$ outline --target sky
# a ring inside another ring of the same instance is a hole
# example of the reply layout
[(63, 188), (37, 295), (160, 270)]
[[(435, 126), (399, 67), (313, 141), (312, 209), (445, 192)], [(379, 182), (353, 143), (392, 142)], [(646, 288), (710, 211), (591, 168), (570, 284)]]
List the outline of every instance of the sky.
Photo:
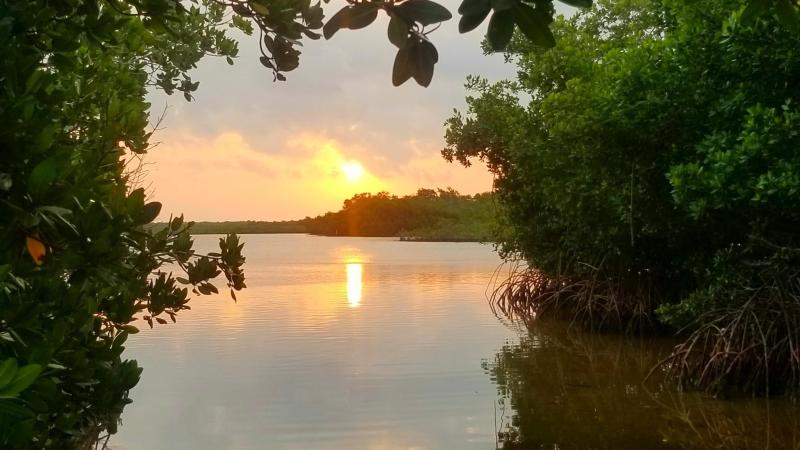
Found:
[[(465, 107), (464, 81), (469, 73), (495, 80), (514, 77), (514, 65), (504, 63), (502, 55), (483, 55), (480, 45), (487, 23), (470, 33), (462, 35), (457, 32), (457, 0), (445, 0), (440, 2), (456, 15), (431, 35), (440, 55), (431, 85), (424, 89), (411, 80), (400, 87), (392, 87), (391, 74), (395, 50), (386, 37), (387, 18), (383, 14), (365, 30), (342, 30), (330, 40), (304, 41), (299, 69), (287, 74), (287, 82), (273, 82), (271, 72), (259, 65), (257, 36), (239, 36), (240, 54), (233, 67), (218, 58), (205, 58), (191, 75), (200, 85), (193, 102), (187, 102), (179, 95), (167, 96), (159, 91), (150, 93), (152, 122), (165, 113), (153, 140), (159, 144), (145, 156), (143, 183), (151, 198), (164, 204), (160, 220), (182, 213), (190, 220), (290, 220), (340, 209), (343, 200), (357, 193), (387, 191), (399, 195), (413, 193), (419, 188), (451, 187), (470, 194), (492, 190), (492, 177), (483, 165), (476, 164), (469, 168), (446, 162), (439, 154), (444, 145), (444, 120)], [(345, 3), (335, 0), (325, 6), (327, 18)]]

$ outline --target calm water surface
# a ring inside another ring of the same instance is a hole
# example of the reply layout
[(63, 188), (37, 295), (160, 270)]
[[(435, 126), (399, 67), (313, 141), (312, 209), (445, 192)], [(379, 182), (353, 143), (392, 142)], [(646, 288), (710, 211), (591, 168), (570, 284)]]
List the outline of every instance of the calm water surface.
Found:
[[(380, 238), (330, 238), (299, 235), (245, 235), (247, 287), (235, 303), (226, 296), (195, 298), (176, 324), (146, 330), (128, 340), (128, 354), (146, 368), (142, 380), (133, 392), (134, 403), (126, 408), (120, 433), (111, 441), (113, 449), (288, 449), (407, 450), (621, 448), (800, 448), (800, 416), (794, 406), (782, 401), (719, 401), (692, 394), (680, 395), (657, 384), (643, 386), (640, 381), (667, 346), (627, 340), (612, 336), (587, 336), (557, 324), (539, 324), (528, 330), (493, 315), (484, 294), (500, 261), (490, 246), (471, 243), (412, 243)], [(199, 251), (215, 251), (216, 236), (195, 237)]]

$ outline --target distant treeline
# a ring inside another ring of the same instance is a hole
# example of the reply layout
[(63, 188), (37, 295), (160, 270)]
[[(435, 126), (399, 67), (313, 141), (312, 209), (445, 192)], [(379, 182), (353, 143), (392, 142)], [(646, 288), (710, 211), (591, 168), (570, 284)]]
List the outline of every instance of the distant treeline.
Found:
[[(306, 233), (305, 220), (281, 221), (250, 221), (234, 221), (212, 222), (208, 221), (194, 222), (190, 229), (190, 234), (226, 234), (230, 233), (241, 234), (272, 234), (295, 233)], [(150, 227), (157, 231), (165, 227), (167, 223), (154, 223)]]
[[(492, 241), (496, 226), (492, 194), (461, 195), (451, 188), (445, 189), (419, 189), (416, 194), (399, 197), (386, 192), (358, 194), (344, 201), (342, 209), (312, 218), (308, 217), (299, 220), (270, 222), (264, 221), (195, 222), (191, 229), (191, 234), (224, 234), (228, 233), (247, 234), (305, 233), (330, 236), (352, 236), (399, 237), (406, 240), (433, 241)], [(162, 223), (152, 225), (156, 229), (166, 225)]]
[(307, 233), (331, 236), (397, 236), (411, 240), (454, 241), (491, 241), (496, 225), (492, 197), (490, 193), (472, 195), (462, 195), (449, 187), (448, 189), (419, 189), (416, 194), (399, 197), (386, 192), (359, 194), (345, 201), (341, 210), (305, 220)]
[(191, 234), (225, 234), (229, 233), (244, 234), (271, 234), (294, 233), (306, 233), (305, 225), (303, 220), (294, 220), (292, 221), (236, 221), (214, 222), (195, 222), (191, 229)]

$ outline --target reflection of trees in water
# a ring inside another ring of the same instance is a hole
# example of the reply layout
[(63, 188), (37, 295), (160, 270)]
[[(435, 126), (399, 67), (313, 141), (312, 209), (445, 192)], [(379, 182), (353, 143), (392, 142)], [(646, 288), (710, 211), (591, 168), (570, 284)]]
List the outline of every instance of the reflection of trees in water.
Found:
[(627, 338), (570, 331), (563, 324), (539, 322), (531, 325), (518, 342), (505, 344), (492, 361), (484, 362), (484, 368), (498, 388), (498, 449), (592, 449), (743, 448), (800, 449), (800, 412), (786, 400), (715, 400), (696, 393), (679, 393), (654, 376), (644, 385), (642, 381), (656, 362), (670, 351), (670, 342)]
[(701, 396), (669, 391), (652, 397), (653, 403), (664, 410), (664, 414), (678, 420), (677, 425), (668, 431), (673, 441), (682, 443), (683, 448), (765, 449), (800, 449), (800, 412), (797, 405), (785, 399), (768, 400), (752, 398), (733, 401), (719, 400)]

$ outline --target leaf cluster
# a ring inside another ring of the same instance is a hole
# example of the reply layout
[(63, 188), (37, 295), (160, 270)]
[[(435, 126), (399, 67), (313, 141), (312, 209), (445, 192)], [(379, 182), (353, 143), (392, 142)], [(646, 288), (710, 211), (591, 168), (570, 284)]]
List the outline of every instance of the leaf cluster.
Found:
[(386, 192), (358, 194), (344, 201), (342, 210), (303, 220), (305, 231), (314, 234), (333, 236), (398, 236), (410, 240), (460, 240), (491, 241), (497, 226), (494, 216), (494, 204), (491, 194), (463, 195), (449, 187), (448, 189), (419, 189), (416, 194), (399, 197)]
[(137, 322), (166, 324), (187, 308), (189, 296), (216, 293), (215, 277), (224, 276), (231, 293), (244, 287), (242, 245), (234, 235), (221, 240), (218, 254), (196, 255), (183, 217), (173, 217), (166, 228), (155, 232), (146, 228), (161, 212), (161, 203), (149, 200), (144, 189), (137, 187), (139, 157), (150, 150), (149, 105), (144, 98), (149, 87), (159, 87), (167, 93), (179, 92), (189, 99), (198, 85), (187, 74), (205, 54), (235, 57), (236, 44), (225, 35), (224, 7), (213, 2), (133, 1), (39, 1), (26, 2), (0, 1), (0, 78), (4, 81), (0, 98), (0, 120), (9, 125), (0, 131), (0, 291), (0, 448), (79, 448), (88, 445), (102, 433), (114, 433), (121, 413), (142, 371), (136, 362), (123, 358), (127, 336), (138, 331)]
[[(778, 248), (800, 248), (798, 131), (797, 83), (800, 64), (797, 53), (798, 35), (778, 10), (767, 9), (752, 16), (752, 2), (729, 0), (695, 3), (666, 0), (630, 0), (622, 2), (599, 2), (594, 9), (554, 21), (551, 26), (559, 45), (546, 53), (520, 33), (511, 37), (507, 56), (518, 64), (519, 74), (515, 81), (491, 84), (475, 77), (467, 82), (474, 95), (467, 98), (468, 114), (457, 112), (447, 121), (445, 159), (468, 164), (473, 158), (483, 160), (496, 175), (497, 196), (512, 228), (502, 247), (507, 255), (522, 255), (534, 267), (556, 278), (613, 280), (632, 289), (653, 284), (669, 304), (679, 304), (716, 282), (721, 272), (709, 270), (721, 253), (742, 252), (763, 240)], [(687, 302), (698, 307), (674, 321), (667, 314), (661, 318), (678, 328), (718, 302)], [(761, 252), (749, 262), (770, 261), (775, 273), (790, 273), (779, 268), (789, 260), (767, 257)], [(718, 301), (744, 302), (717, 289)], [(741, 265), (727, 265), (730, 274), (741, 273)], [(752, 275), (751, 285), (758, 285), (760, 279)]]
[[(451, 19), (452, 15), (445, 7), (431, 0), (411, 0), (397, 1), (373, 0), (352, 1), (348, 0), (348, 4), (331, 17), (323, 28), (325, 38), (329, 39), (340, 29), (359, 29), (367, 27), (376, 20), (379, 11), (385, 12), (390, 19), (387, 29), (388, 40), (398, 49), (392, 71), (392, 83), (397, 87), (412, 78), (420, 85), (426, 87), (430, 84), (439, 55), (437, 50), (428, 36), (440, 23)], [(519, 0), (464, 0), (457, 12), (462, 15), (459, 24), (459, 32), (464, 33), (474, 30), (491, 14), (486, 37), (493, 51), (503, 51), (509, 42), (516, 27), (534, 44), (543, 48), (555, 47), (555, 40), (549, 27), (553, 20), (554, 11), (553, 0), (536, 0), (531, 2)], [(566, 4), (587, 8), (592, 4), (592, 0), (561, 0)], [(434, 29), (425, 28), (436, 24)]]

